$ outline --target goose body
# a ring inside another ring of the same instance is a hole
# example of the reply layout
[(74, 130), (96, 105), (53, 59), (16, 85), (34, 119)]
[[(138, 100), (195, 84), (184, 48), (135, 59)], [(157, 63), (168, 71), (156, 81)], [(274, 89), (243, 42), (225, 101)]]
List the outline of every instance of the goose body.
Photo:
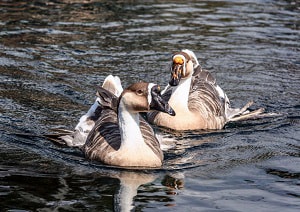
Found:
[(252, 112), (250, 112), (246, 109), (253, 103), (251, 102), (247, 103), (243, 108), (230, 108), (230, 102), (226, 94), (217, 84), (215, 79), (210, 72), (202, 69), (194, 53), (189, 50), (182, 50), (182, 51), (174, 54), (172, 59), (171, 76), (171, 80), (163, 92), (163, 97), (170, 105), (176, 113), (176, 116), (171, 117), (159, 112), (152, 112), (148, 113), (148, 118), (149, 122), (157, 125), (176, 130), (218, 129), (222, 129), (227, 122), (241, 120), (251, 118), (260, 114), (264, 111), (262, 108)]
[(150, 83), (144, 83), (140, 82), (132, 85), (123, 91), (119, 98), (104, 88), (99, 88), (98, 92), (99, 104), (101, 108), (101, 113), (93, 128), (89, 133), (86, 141), (82, 149), (86, 157), (92, 160), (100, 161), (106, 164), (118, 166), (153, 167), (158, 167), (162, 165), (163, 157), (159, 142), (156, 137), (152, 128), (139, 114), (139, 112), (148, 112), (151, 110), (158, 110), (167, 113), (171, 115), (175, 115), (174, 111), (169, 107), (168, 103), (161, 98), (159, 88), (157, 85)]

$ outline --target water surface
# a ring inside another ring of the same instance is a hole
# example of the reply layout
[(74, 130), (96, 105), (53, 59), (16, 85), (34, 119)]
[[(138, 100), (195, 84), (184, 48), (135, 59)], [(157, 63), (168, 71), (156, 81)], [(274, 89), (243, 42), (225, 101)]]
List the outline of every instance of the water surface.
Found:
[[(266, 1), (146, 1), (74, 1), (1, 1), (0, 6), (0, 194), (0, 208), (5, 211), (126, 211), (132, 209), (136, 211), (282, 211), (298, 211), (300, 207), (300, 144), (300, 92), (300, 29), (300, 4), (294, 0)], [(174, 142), (174, 146), (165, 153), (165, 162), (160, 170), (122, 170), (87, 161), (79, 150), (61, 147), (35, 135), (49, 134), (49, 129), (58, 127), (73, 129), (81, 115), (85, 113), (94, 100), (96, 86), (102, 83), (107, 74), (119, 75), (124, 86), (140, 80), (146, 80), (165, 86), (169, 78), (168, 70), (172, 53), (187, 47), (195, 52), (202, 66), (211, 71), (236, 107), (241, 106), (251, 99), (255, 101), (253, 108), (265, 107), (267, 112), (280, 112), (281, 117), (228, 124), (223, 130), (206, 132), (202, 131), (173, 132), (155, 127), (156, 132), (166, 139)]]

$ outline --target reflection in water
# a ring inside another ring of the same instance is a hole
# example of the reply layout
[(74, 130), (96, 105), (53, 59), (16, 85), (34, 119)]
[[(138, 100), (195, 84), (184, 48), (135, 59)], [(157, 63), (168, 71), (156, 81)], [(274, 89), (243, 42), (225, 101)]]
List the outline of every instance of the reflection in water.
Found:
[(138, 188), (142, 185), (153, 182), (156, 178), (157, 176), (150, 174), (139, 173), (131, 172), (123, 172), (117, 177), (120, 181), (120, 186), (117, 193), (115, 194), (114, 199), (114, 210), (117, 211), (131, 211), (134, 207), (133, 200), (134, 198), (137, 194)]
[[(139, 201), (143, 201), (140, 195), (152, 195), (156, 196), (156, 194), (151, 192), (159, 192), (155, 187), (162, 187), (154, 184), (154, 182), (157, 178), (161, 178), (161, 174), (156, 173), (134, 172), (124, 171), (119, 173), (111, 176), (120, 180), (120, 185), (114, 197), (114, 211), (131, 211), (138, 207), (147, 207), (147, 203), (142, 206), (139, 206)], [(161, 185), (167, 187), (162, 189), (161, 195), (159, 201), (165, 202), (166, 205), (170, 206), (174, 205), (172, 195), (176, 195), (178, 190), (183, 189), (184, 185), (184, 175), (181, 171), (176, 173), (171, 173), (164, 175), (161, 181)], [(140, 188), (142, 192), (138, 192)], [(150, 201), (148, 200), (144, 200), (145, 202)]]
[(162, 181), (162, 184), (168, 188), (170, 189), (167, 192), (168, 195), (176, 195), (178, 190), (183, 189), (184, 187), (184, 174), (180, 172), (178, 173), (174, 173), (167, 175), (165, 175)]
[[(29, 170), (22, 173), (17, 172), (11, 167), (0, 166), (0, 197), (2, 209), (7, 209), (14, 205), (18, 205), (18, 208), (23, 207), (28, 209), (35, 208), (42, 211), (45, 210), (57, 211), (64, 210), (94, 210), (101, 211), (106, 210), (113, 211), (131, 211), (135, 209), (149, 208), (148, 204), (155, 202), (163, 202), (168, 206), (175, 206), (176, 204), (172, 196), (177, 194), (178, 190), (183, 189), (183, 177), (176, 174), (174, 177), (172, 174), (164, 176), (158, 173), (147, 173), (128, 171), (115, 171), (109, 170), (97, 172), (89, 172), (86, 168), (84, 173), (72, 173), (72, 177), (65, 175), (60, 176), (41, 174), (38, 176), (29, 176), (38, 173), (34, 170)], [(1, 174), (5, 172), (5, 175)]]
[(14, 152), (9, 154), (4, 152), (8, 146), (0, 145), (0, 157), (6, 161), (4, 164), (14, 164), (19, 161), (23, 161), (19, 164), (22, 170), (14, 168), (12, 165), (2, 165), (3, 161), (0, 164), (0, 199), (3, 209), (9, 209), (13, 205), (18, 205), (18, 208), (33, 208), (43, 210), (82, 210), (86, 209), (103, 211), (104, 210), (129, 211), (138, 208), (149, 208), (148, 204), (155, 202), (164, 202), (167, 206), (175, 205), (173, 195), (177, 194), (178, 190), (183, 189), (184, 181), (184, 174), (180, 171), (171, 171), (167, 173), (162, 170), (150, 170), (146, 171), (138, 170), (122, 170), (115, 168), (109, 168), (99, 164), (82, 163), (82, 155), (77, 153), (69, 148), (60, 149), (59, 155), (53, 155), (56, 159), (61, 158), (63, 159), (56, 165), (48, 154), (45, 160), (32, 151), (30, 158), (26, 159), (27, 151), (20, 148), (15, 148)]

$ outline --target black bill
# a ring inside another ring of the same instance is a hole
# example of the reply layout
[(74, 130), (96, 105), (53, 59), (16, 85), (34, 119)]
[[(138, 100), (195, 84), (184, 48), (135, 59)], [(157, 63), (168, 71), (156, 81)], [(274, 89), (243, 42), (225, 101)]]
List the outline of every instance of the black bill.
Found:
[(172, 116), (174, 116), (176, 115), (175, 112), (170, 106), (167, 101), (163, 100), (162, 96), (160, 94), (160, 89), (158, 85), (154, 85), (151, 90), (151, 94), (152, 100), (150, 104), (150, 108), (151, 110), (155, 110), (163, 112), (168, 114)]

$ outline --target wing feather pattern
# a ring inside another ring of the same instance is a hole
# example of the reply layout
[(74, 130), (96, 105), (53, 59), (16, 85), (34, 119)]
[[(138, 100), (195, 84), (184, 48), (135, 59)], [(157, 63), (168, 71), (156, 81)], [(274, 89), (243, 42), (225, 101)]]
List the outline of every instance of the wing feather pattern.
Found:
[(146, 120), (140, 116), (140, 128), (145, 142), (158, 157), (159, 159), (163, 160), (163, 154), (160, 147), (160, 144), (154, 133), (153, 129), (152, 128)]
[(83, 150), (86, 156), (87, 157), (92, 160), (98, 160), (103, 161), (107, 153), (114, 151), (117, 151), (120, 147), (121, 141), (120, 133), (118, 125), (117, 114), (114, 110), (108, 109), (104, 109), (100, 117), (96, 122), (94, 127), (88, 136), (87, 141), (83, 147)]
[(203, 114), (207, 114), (207, 116), (214, 117), (224, 116), (225, 106), (225, 100), (219, 96), (219, 94), (216, 88), (216, 81), (212, 74), (206, 70), (202, 70), (200, 66), (198, 66), (193, 75), (192, 80), (189, 97), (189, 102), (188, 106), (191, 111), (199, 111)]

